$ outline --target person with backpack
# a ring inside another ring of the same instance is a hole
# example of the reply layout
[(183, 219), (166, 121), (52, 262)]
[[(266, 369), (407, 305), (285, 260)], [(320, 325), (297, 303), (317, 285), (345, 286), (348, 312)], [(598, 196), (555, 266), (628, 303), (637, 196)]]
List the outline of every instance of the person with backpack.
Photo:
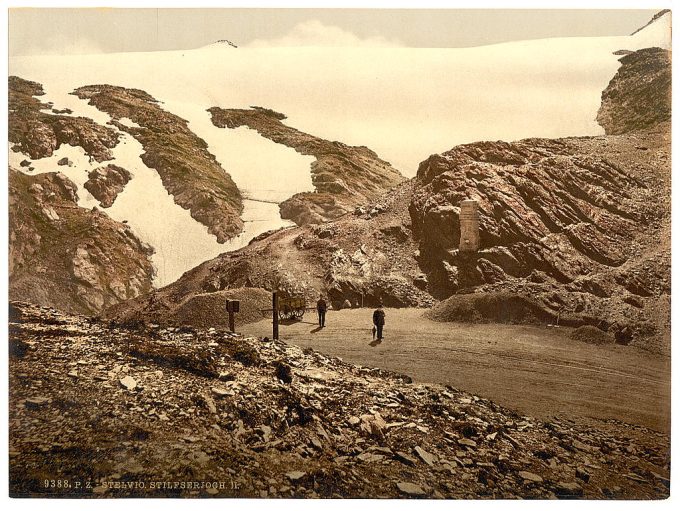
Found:
[(377, 340), (382, 340), (383, 336), (383, 327), (385, 323), (385, 313), (381, 302), (378, 307), (373, 313), (373, 323), (375, 327), (377, 335)]

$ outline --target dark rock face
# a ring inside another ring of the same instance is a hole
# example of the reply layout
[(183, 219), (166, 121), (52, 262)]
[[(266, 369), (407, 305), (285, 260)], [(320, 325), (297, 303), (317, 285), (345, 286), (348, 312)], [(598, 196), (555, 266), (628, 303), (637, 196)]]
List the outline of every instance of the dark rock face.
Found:
[(122, 191), (131, 178), (130, 172), (123, 168), (116, 165), (106, 165), (108, 166), (95, 169), (88, 174), (88, 179), (83, 186), (99, 201), (101, 206), (107, 208), (111, 206), (120, 192)]
[(92, 85), (77, 89), (74, 94), (110, 115), (115, 119), (128, 118), (141, 127), (130, 127), (114, 121), (118, 128), (131, 134), (141, 143), (145, 150), (141, 157), (145, 164), (158, 172), (165, 187), (178, 205), (190, 211), (193, 218), (208, 227), (209, 232), (217, 237), (221, 244), (242, 231), (243, 223), (240, 217), (243, 207), (240, 192), (233, 181), (207, 149), (207, 144), (187, 127), (187, 121), (162, 109), (153, 97), (141, 90), (105, 85)]
[(622, 134), (652, 126), (671, 119), (671, 86), (672, 76), (670, 51), (659, 48), (647, 48), (626, 55), (620, 59), (621, 66), (602, 94), (602, 103), (597, 116), (597, 121), (605, 130), (606, 134)]
[(36, 97), (44, 94), (42, 86), (38, 83), (25, 80), (12, 75), (9, 79), (9, 141), (17, 144), (20, 151), (35, 159), (51, 156), (56, 149), (63, 144), (82, 147), (92, 159), (101, 162), (112, 158), (110, 150), (118, 144), (118, 134), (111, 128), (100, 125), (88, 118), (45, 113), (41, 110), (48, 109), (50, 105), (40, 102)]
[(224, 109), (213, 107), (208, 110), (212, 116), (212, 121), (215, 126), (226, 128), (234, 128), (245, 126), (256, 130), (263, 136), (275, 142), (292, 148), (301, 154), (314, 156), (317, 160), (311, 164), (312, 180), (316, 193), (304, 192), (295, 195), (280, 205), (282, 218), (291, 219), (299, 225), (321, 222), (337, 218), (353, 210), (356, 206), (379, 198), (387, 191), (406, 179), (387, 162), (380, 159), (377, 154), (365, 147), (349, 146), (339, 142), (331, 142), (297, 130), (282, 123), (286, 116), (269, 109), (254, 106), (251, 110), (241, 109)]
[(73, 313), (95, 314), (107, 307), (150, 291), (154, 270), (149, 258), (153, 250), (136, 238), (126, 225), (112, 220), (101, 212), (87, 210), (77, 206), (76, 186), (62, 174), (52, 173), (29, 176), (9, 168), (9, 298), (31, 301), (36, 304), (54, 306)]

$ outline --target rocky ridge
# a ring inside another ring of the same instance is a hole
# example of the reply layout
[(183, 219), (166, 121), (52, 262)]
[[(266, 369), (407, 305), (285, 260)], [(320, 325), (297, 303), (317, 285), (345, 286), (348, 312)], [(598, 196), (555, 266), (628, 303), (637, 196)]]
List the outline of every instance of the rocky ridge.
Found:
[(621, 66), (602, 94), (602, 102), (596, 120), (605, 130), (607, 134), (617, 135), (646, 128), (671, 119), (671, 52), (660, 48), (648, 48), (626, 55), (620, 59)]
[(89, 314), (99, 313), (102, 309), (149, 292), (154, 273), (150, 258), (152, 249), (140, 241), (126, 225), (115, 221), (96, 209), (88, 210), (78, 207), (76, 186), (61, 173), (45, 173), (30, 177), (10, 167), (9, 172), (9, 299), (21, 299), (54, 306), (69, 312)]
[[(9, 103), (8, 126), (8, 141), (17, 145), (13, 149), (24, 153), (35, 159), (51, 156), (62, 144), (82, 147), (90, 157), (98, 162), (113, 159), (110, 150), (118, 144), (118, 135), (112, 128), (100, 125), (88, 118), (62, 115), (68, 111), (52, 109), (52, 103), (42, 103), (37, 97), (45, 94), (41, 84), (10, 75), (8, 82)], [(53, 113), (46, 113), (50, 108)]]
[[(147, 497), (178, 496), (350, 498), (572, 498), (657, 499), (669, 496), (669, 437), (643, 428), (614, 421), (552, 419), (540, 422), (449, 386), (411, 384), (408, 377), (350, 364), (276, 341), (246, 338), (217, 329), (164, 328), (154, 324), (108, 324), (22, 303), (10, 304), (9, 476), (11, 496)], [(45, 488), (44, 479), (60, 479), (60, 485)]]
[(225, 109), (214, 107), (209, 109), (214, 125), (223, 128), (235, 128), (246, 126), (256, 131), (273, 142), (291, 147), (301, 154), (314, 156), (316, 160), (311, 165), (312, 181), (316, 191), (299, 193), (280, 204), (282, 218), (292, 220), (299, 225), (323, 222), (337, 218), (353, 210), (357, 206), (376, 199), (395, 186), (406, 179), (387, 162), (382, 160), (372, 151), (366, 147), (349, 146), (340, 142), (328, 141), (300, 131), (283, 123), (286, 115), (261, 107), (253, 107), (249, 109)]
[[(207, 226), (221, 244), (242, 231), (243, 223), (240, 217), (243, 207), (241, 195), (234, 182), (207, 149), (207, 144), (187, 127), (187, 121), (163, 109), (157, 100), (142, 90), (107, 85), (93, 85), (78, 88), (73, 94), (110, 115), (115, 126), (136, 138), (146, 150), (140, 157), (144, 163), (158, 172), (165, 187), (178, 205), (189, 210), (194, 219)], [(131, 119), (139, 128), (119, 121), (124, 118)]]
[(237, 317), (237, 326), (259, 321), (266, 316), (261, 312), (272, 307), (272, 295), (263, 289), (246, 287), (194, 294), (182, 292), (171, 285), (151, 295), (112, 306), (104, 312), (103, 317), (115, 319), (124, 322), (152, 322), (164, 326), (184, 326), (228, 328), (229, 324), (225, 306), (226, 300), (240, 300), (240, 311)]
[[(574, 326), (589, 324), (608, 332), (625, 344), (631, 343), (658, 353), (670, 354), (670, 125), (668, 121), (670, 90), (670, 62), (667, 51), (647, 48), (621, 58), (621, 68), (604, 93), (599, 119), (609, 134), (601, 137), (578, 137), (556, 140), (530, 139), (512, 143), (482, 142), (458, 146), (443, 154), (432, 156), (420, 164), (415, 192), (410, 207), (414, 235), (419, 242), (419, 264), (428, 277), (428, 292), (440, 299), (458, 300), (455, 293), (514, 293), (532, 301), (549, 317)], [(459, 201), (470, 197), (480, 204), (480, 251), (471, 255), (459, 253)]]
[[(377, 305), (382, 300), (388, 307), (431, 306), (434, 300), (424, 289), (428, 283), (416, 260), (418, 246), (411, 233), (408, 206), (413, 190), (413, 181), (398, 186), (382, 202), (356, 209), (355, 213), (325, 224), (304, 226), (265, 233), (240, 250), (223, 254), (187, 272), (175, 283), (105, 311), (104, 315), (122, 320), (145, 319), (152, 321), (159, 315), (174, 316), (163, 311), (172, 311), (195, 296), (237, 291), (241, 288), (277, 289), (290, 294), (303, 294), (313, 304), (321, 291), (335, 308)], [(217, 298), (213, 301), (206, 298), (195, 305), (201, 309), (200, 315), (223, 315), (223, 300)]]

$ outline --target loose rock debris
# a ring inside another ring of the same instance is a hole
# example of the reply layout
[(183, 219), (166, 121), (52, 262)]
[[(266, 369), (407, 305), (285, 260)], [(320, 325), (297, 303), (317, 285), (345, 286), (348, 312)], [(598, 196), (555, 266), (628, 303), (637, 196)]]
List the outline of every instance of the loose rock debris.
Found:
[[(382, 370), (361, 367), (277, 341), (264, 342), (215, 329), (166, 328), (151, 324), (125, 328), (16, 301), (10, 327), (11, 341), (25, 343), (28, 348), (10, 359), (10, 495), (17, 496), (106, 497), (199, 497), (338, 498), (576, 498), (657, 499), (669, 496), (670, 453), (668, 436), (640, 427), (613, 421), (555, 418), (546, 423), (518, 414), (492, 402), (450, 387), (409, 383), (411, 378)], [(275, 368), (284, 363), (291, 368), (292, 380), (284, 384)]]

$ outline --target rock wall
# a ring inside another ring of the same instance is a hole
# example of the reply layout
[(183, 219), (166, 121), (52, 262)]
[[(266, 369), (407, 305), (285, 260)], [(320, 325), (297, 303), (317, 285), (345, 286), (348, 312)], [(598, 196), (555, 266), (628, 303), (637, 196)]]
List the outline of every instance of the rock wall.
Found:
[[(552, 140), (532, 139), (512, 143), (486, 142), (458, 146), (445, 153), (430, 157), (420, 165), (410, 209), (414, 235), (419, 243), (419, 264), (428, 277), (428, 292), (441, 300), (459, 292), (511, 292), (535, 299), (553, 320), (560, 314), (562, 324), (591, 324), (612, 332), (634, 332), (627, 340), (639, 339), (649, 349), (666, 352), (669, 347), (669, 324), (664, 315), (670, 298), (670, 207), (665, 198), (670, 197), (670, 132), (667, 125), (655, 130), (637, 133), (630, 137), (601, 137)], [(480, 249), (472, 253), (459, 251), (460, 229), (460, 202), (470, 198), (479, 202)]]

